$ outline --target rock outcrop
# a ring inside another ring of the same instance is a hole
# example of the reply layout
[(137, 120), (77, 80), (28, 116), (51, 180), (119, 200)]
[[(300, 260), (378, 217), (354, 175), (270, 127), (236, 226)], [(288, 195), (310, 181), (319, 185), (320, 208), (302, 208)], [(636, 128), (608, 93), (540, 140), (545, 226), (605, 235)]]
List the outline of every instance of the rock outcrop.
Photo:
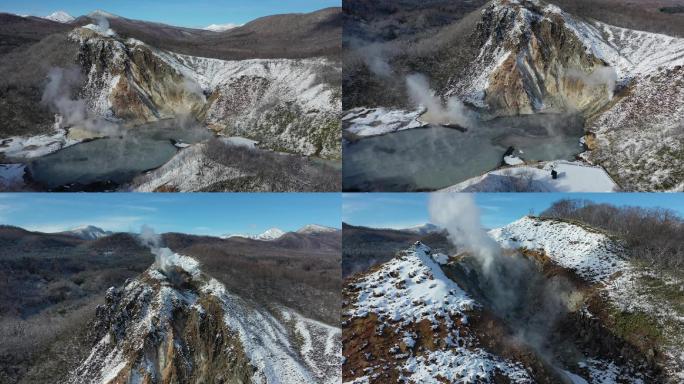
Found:
[(616, 77), (615, 70), (585, 47), (584, 43), (575, 33), (574, 23), (584, 23), (564, 13), (555, 6), (532, 0), (498, 0), (490, 3), (482, 12), (473, 37), (479, 46), (479, 54), (475, 62), (467, 69), (465, 76), (452, 79), (447, 86), (447, 96), (457, 95), (474, 104), (488, 109), (492, 115), (497, 116), (576, 110), (589, 114), (598, 110), (612, 98)]
[(286, 308), (279, 308), (269, 311), (254, 306), (227, 292), (222, 284), (201, 272), (195, 259), (169, 252), (170, 256), (160, 266), (158, 261), (143, 274), (120, 288), (112, 287), (107, 291), (104, 305), (98, 307), (96, 319), (92, 323), (89, 333), (94, 345), (89, 356), (70, 376), (69, 383), (259, 383), (333, 383), (339, 381), (340, 330), (308, 319)]

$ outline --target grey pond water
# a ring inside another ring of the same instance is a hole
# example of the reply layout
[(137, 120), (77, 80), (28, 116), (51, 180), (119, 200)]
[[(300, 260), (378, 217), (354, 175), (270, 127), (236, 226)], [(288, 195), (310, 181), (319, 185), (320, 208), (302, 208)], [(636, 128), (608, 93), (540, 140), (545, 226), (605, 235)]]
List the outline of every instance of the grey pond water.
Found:
[[(509, 146), (516, 147), (516, 155), (525, 159), (542, 161), (564, 159), (570, 160), (581, 151), (579, 139), (583, 134), (584, 121), (578, 116), (538, 114), (534, 115), (500, 118), (486, 122), (465, 132), (439, 126), (407, 130), (376, 137), (365, 138), (353, 143), (344, 143), (343, 186), (345, 191), (402, 191), (435, 190), (456, 184), (494, 169), (500, 165), (503, 155)], [(517, 150), (524, 151), (520, 155)]]
[(120, 184), (128, 182), (141, 172), (161, 166), (171, 158), (177, 151), (171, 140), (178, 140), (188, 143), (195, 143), (212, 137), (212, 133), (205, 128), (199, 127), (186, 128), (174, 121), (163, 121), (127, 130), (123, 135), (104, 138), (77, 144), (28, 162), (28, 168), (34, 181), (38, 182), (51, 189), (72, 184), (86, 185), (101, 182), (109, 182)]

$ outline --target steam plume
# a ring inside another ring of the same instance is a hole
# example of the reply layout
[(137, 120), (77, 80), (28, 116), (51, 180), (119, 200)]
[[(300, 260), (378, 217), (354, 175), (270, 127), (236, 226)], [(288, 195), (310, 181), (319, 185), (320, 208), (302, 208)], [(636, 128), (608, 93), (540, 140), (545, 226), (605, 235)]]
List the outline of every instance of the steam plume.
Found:
[(62, 123), (68, 126), (78, 127), (91, 132), (107, 135), (118, 133), (118, 127), (114, 124), (104, 119), (90, 115), (85, 99), (71, 97), (72, 92), (82, 84), (83, 78), (78, 67), (65, 68), (55, 67), (50, 69), (48, 76), (48, 82), (42, 96), (41, 103), (63, 117)]
[(596, 68), (590, 75), (577, 70), (568, 70), (568, 76), (575, 79), (578, 79), (591, 87), (605, 86), (607, 94), (609, 100), (612, 100), (617, 81), (617, 74), (614, 68), (609, 66)]
[(169, 267), (173, 264), (172, 260), (175, 255), (169, 248), (162, 247), (162, 241), (160, 236), (155, 233), (154, 229), (146, 225), (143, 225), (140, 232), (139, 237), (140, 240), (143, 245), (149, 247), (151, 251), (155, 256), (155, 263), (160, 270), (166, 273), (170, 271)]
[(429, 86), (429, 82), (427, 77), (421, 74), (413, 74), (406, 77), (406, 84), (410, 99), (414, 104), (424, 106), (427, 110), (426, 114), (422, 118), (426, 121), (439, 124), (457, 124), (469, 128), (474, 125), (474, 116), (457, 97), (450, 98), (444, 106), (440, 98), (436, 96)]
[(557, 321), (573, 304), (574, 292), (570, 284), (562, 278), (547, 279), (539, 270), (533, 261), (518, 254), (506, 255), (494, 240), (482, 229), (479, 210), (472, 195), (466, 194), (435, 193), (430, 197), (429, 210), (433, 223), (443, 227), (448, 231), (449, 239), (454, 245), (471, 253), (478, 273), (479, 288), (494, 311), (516, 330), (518, 338), (539, 351), (544, 350)]

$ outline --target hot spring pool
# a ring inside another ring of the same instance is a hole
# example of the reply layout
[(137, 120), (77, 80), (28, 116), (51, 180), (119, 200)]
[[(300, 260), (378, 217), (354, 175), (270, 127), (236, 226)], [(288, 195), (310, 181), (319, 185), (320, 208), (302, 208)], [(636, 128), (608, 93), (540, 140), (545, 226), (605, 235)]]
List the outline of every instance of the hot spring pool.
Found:
[(343, 188), (348, 191), (412, 191), (441, 189), (480, 175), (499, 166), (503, 155), (509, 146), (516, 147), (516, 155), (528, 160), (543, 161), (565, 159), (570, 160), (581, 151), (579, 140), (584, 131), (584, 121), (580, 116), (539, 114), (535, 115), (500, 118), (486, 122), (465, 132), (439, 126), (407, 130), (380, 136), (365, 138), (353, 143), (345, 143), (343, 150)]
[(124, 135), (98, 139), (77, 144), (31, 161), (27, 164), (33, 180), (51, 189), (73, 184), (87, 185), (100, 182), (125, 183), (144, 171), (161, 166), (171, 158), (177, 151), (171, 140), (178, 140), (188, 143), (195, 143), (212, 137), (212, 133), (203, 127), (185, 128), (174, 122), (165, 121), (129, 129)]

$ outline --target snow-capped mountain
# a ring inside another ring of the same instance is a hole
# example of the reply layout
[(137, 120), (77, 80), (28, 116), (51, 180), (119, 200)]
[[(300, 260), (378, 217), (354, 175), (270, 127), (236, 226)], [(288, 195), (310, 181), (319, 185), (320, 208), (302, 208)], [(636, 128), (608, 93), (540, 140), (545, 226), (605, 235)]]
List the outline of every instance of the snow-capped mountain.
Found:
[(339, 231), (339, 229), (319, 225), (315, 224), (309, 224), (297, 230), (297, 233), (304, 234), (326, 233), (330, 233)]
[(225, 24), (212, 24), (202, 29), (217, 32), (221, 32), (240, 27), (242, 25), (240, 24), (229, 23)]
[(278, 228), (273, 227), (267, 230), (262, 233), (254, 235), (240, 234), (234, 234), (224, 235), (223, 238), (239, 237), (252, 239), (256, 240), (269, 241), (275, 240), (281, 237), (287, 233)]
[(401, 229), (401, 231), (413, 233), (421, 235), (426, 235), (431, 233), (440, 232), (444, 229), (430, 223), (426, 223), (424, 224), (418, 225), (411, 227)]
[(195, 383), (207, 382), (302, 383), (335, 383), (340, 381), (339, 365), (340, 357), (340, 330), (302, 316), (288, 308), (280, 307), (270, 311), (255, 306), (228, 292), (221, 283), (202, 272), (197, 261), (192, 258), (176, 254), (167, 249), (160, 249), (164, 262), (158, 261), (139, 277), (128, 282), (121, 288), (112, 287), (107, 291), (105, 304), (98, 307), (96, 319), (91, 326), (93, 345), (91, 353), (71, 374), (69, 383), (172, 382)]
[(46, 19), (62, 23), (69, 23), (74, 22), (75, 18), (66, 12), (61, 10), (53, 13), (49, 15), (44, 17)]
[(98, 227), (90, 225), (87, 225), (79, 227), (60, 233), (70, 235), (86, 240), (93, 240), (111, 235), (112, 232), (104, 230)]

